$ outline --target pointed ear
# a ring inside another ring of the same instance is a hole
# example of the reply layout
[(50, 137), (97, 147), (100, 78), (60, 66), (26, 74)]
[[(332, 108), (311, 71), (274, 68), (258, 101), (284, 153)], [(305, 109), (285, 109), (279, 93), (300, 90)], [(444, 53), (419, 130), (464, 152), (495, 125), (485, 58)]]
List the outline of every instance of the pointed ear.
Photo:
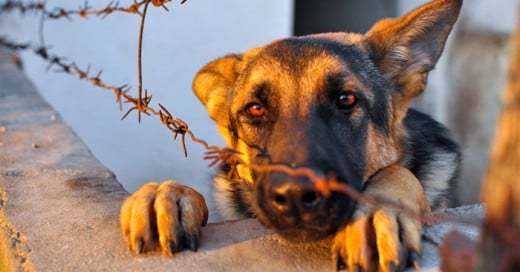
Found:
[(229, 55), (217, 59), (205, 65), (197, 74), (194, 79), (192, 87), (196, 95), (199, 99), (207, 108), (209, 116), (219, 124), (219, 125), (227, 127), (229, 121), (227, 119), (227, 110), (229, 107), (229, 98), (232, 92), (235, 82), (239, 75), (241, 70), (242, 55)]
[(365, 45), (371, 58), (383, 73), (387, 80), (394, 84), (400, 97), (405, 98), (405, 102), (423, 92), (425, 86), (428, 72), (432, 70), (441, 55), (450, 32), (458, 17), (463, 0), (435, 0), (399, 18), (391, 19), (385, 19), (377, 23), (365, 36)]

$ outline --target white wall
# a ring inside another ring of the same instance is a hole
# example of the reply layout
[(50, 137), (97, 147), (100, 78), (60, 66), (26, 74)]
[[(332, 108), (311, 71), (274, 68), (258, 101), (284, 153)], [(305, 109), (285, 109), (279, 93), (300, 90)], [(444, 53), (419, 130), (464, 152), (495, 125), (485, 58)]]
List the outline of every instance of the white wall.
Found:
[[(191, 84), (193, 76), (205, 63), (225, 54), (242, 51), (290, 34), (292, 27), (292, 1), (288, 0), (204, 0), (191, 0), (182, 5), (177, 0), (168, 4), (169, 13), (160, 8), (151, 9), (146, 22), (144, 49), (144, 85), (153, 95), (152, 105), (163, 104), (176, 116), (186, 120), (196, 135), (205, 139), (211, 144), (223, 146), (223, 142), (217, 134), (214, 124), (208, 117), (204, 108), (192, 93)], [(47, 64), (29, 52), (23, 56), (25, 70), (46, 99), (58, 110), (66, 121), (90, 147), (95, 156), (116, 173), (118, 179), (128, 191), (135, 191), (144, 181), (174, 179), (193, 186), (208, 195), (212, 170), (206, 167), (208, 162), (202, 160), (203, 151), (199, 146), (188, 141), (189, 158), (184, 159), (179, 141), (173, 142), (169, 131), (155, 118), (145, 117), (141, 125), (137, 123), (135, 114), (120, 122), (121, 114), (111, 92), (93, 86), (69, 75), (45, 71)], [(103, 70), (102, 80), (117, 86), (127, 83), (132, 84), (136, 93), (137, 77), (137, 39), (140, 17), (127, 14), (113, 14), (104, 19), (93, 17), (87, 19), (73, 18), (72, 22), (65, 19), (45, 22), (45, 39), (52, 52), (73, 60), (82, 68), (91, 63), (93, 71)], [(3, 14), (0, 18), (0, 34), (17, 41), (38, 41), (38, 16), (27, 14), (22, 18), (17, 12), (7, 16)], [(58, 0), (48, 1), (50, 6), (77, 8), (83, 1)], [(102, 8), (108, 1), (90, 1), (95, 7)], [(133, 1), (120, 1), (122, 7)]]

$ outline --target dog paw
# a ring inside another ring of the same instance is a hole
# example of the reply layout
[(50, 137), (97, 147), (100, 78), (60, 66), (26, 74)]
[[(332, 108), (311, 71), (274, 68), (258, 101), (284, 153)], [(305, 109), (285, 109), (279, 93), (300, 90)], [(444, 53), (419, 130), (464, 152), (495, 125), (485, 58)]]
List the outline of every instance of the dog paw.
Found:
[(207, 223), (208, 211), (205, 201), (201, 194), (190, 188), (172, 181), (166, 181), (161, 183), (151, 182), (147, 183), (124, 201), (120, 213), (120, 221), (123, 236), (131, 251), (142, 253), (159, 250), (165, 255), (171, 255), (185, 248), (195, 251), (199, 245), (201, 227)]
[(413, 262), (420, 252), (421, 234), (421, 223), (419, 217), (408, 215), (389, 208), (375, 209), (365, 208), (357, 211), (352, 221), (335, 235), (332, 248), (334, 260), (334, 264), (337, 270), (358, 271), (398, 271), (403, 269), (407, 265), (409, 261)]

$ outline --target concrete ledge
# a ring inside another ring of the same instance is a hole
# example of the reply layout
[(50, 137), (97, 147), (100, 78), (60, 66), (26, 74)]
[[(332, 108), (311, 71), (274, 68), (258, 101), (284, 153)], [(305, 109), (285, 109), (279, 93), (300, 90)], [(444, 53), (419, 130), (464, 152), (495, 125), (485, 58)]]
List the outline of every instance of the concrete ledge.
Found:
[[(21, 271), (35, 270), (46, 271), (119, 271), (142, 270), (165, 271), (313, 271), (333, 270), (327, 242), (311, 244), (296, 244), (285, 242), (267, 231), (254, 219), (212, 224), (204, 228), (201, 249), (197, 252), (183, 252), (172, 258), (159, 255), (137, 256), (127, 250), (120, 233), (118, 216), (120, 206), (128, 194), (117, 181), (112, 173), (96, 160), (85, 145), (41, 97), (23, 73), (13, 62), (6, 51), (0, 50), (0, 270)], [(434, 271), (438, 262), (437, 245), (450, 229), (456, 227), (475, 237), (478, 233), (478, 227), (456, 226), (448, 222), (426, 227), (422, 266)], [(480, 206), (471, 206), (447, 211), (462, 217), (480, 217), (482, 212)]]

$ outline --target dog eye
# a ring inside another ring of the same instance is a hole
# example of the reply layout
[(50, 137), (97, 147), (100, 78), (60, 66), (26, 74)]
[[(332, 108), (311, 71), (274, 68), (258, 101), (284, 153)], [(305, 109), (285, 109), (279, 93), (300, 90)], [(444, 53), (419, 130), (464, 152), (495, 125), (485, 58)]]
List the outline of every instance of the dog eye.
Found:
[(337, 97), (335, 102), (337, 107), (342, 110), (350, 110), (356, 106), (358, 102), (358, 98), (354, 93), (350, 92), (341, 92)]
[(246, 109), (247, 114), (253, 117), (260, 117), (265, 115), (265, 108), (259, 103), (254, 102), (247, 104), (245, 109)]

